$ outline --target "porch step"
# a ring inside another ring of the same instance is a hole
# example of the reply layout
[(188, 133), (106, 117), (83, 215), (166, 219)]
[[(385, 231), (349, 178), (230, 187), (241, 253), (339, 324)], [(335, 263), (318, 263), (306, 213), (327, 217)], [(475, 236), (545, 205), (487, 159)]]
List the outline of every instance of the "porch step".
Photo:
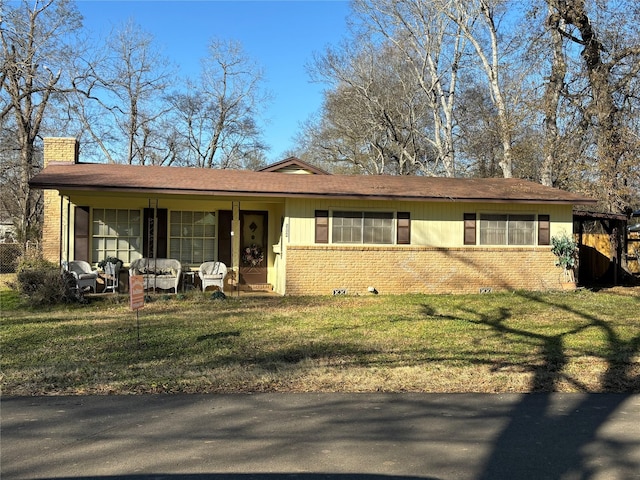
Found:
[(263, 283), (265, 284), (248, 284), (242, 285), (241, 284), (240, 289), (246, 291), (258, 291), (269, 292), (273, 291), (273, 287), (272, 285), (268, 283)]

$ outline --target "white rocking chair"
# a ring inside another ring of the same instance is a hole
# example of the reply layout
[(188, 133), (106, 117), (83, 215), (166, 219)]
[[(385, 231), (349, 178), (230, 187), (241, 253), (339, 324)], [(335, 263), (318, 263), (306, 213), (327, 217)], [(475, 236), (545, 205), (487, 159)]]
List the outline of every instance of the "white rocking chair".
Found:
[(224, 289), (224, 279), (227, 273), (227, 268), (225, 264), (221, 262), (209, 261), (211, 262), (205, 262), (200, 265), (198, 273), (201, 281), (203, 293), (208, 286), (217, 286), (222, 293)]

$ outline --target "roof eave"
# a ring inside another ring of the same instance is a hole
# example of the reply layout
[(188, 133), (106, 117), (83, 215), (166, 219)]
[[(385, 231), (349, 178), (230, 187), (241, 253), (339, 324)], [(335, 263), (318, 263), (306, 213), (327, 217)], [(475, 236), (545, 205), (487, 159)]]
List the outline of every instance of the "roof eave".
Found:
[(349, 192), (323, 193), (296, 193), (281, 191), (264, 192), (244, 190), (186, 189), (131, 187), (117, 187), (52, 183), (41, 182), (43, 183), (33, 183), (32, 187), (42, 189), (52, 189), (60, 191), (99, 192), (127, 193), (173, 195), (192, 195), (230, 197), (241, 197), (296, 198), (331, 198), (349, 200), (405, 201), (474, 203), (501, 203), (536, 204), (579, 205), (592, 205), (598, 202), (590, 199), (545, 199), (523, 198), (443, 197), (437, 197), (409, 195), (383, 195), (357, 194)]

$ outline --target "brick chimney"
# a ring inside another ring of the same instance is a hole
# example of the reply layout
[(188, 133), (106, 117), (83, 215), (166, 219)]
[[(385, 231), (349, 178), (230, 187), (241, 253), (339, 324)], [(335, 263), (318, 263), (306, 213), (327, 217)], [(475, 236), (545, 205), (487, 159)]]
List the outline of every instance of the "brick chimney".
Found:
[(77, 139), (72, 137), (44, 137), (44, 168), (51, 162), (65, 162), (78, 163), (79, 151), (79, 143)]
[[(63, 259), (68, 260), (61, 250), (61, 234), (62, 216), (64, 215), (59, 192), (55, 190), (43, 190), (44, 215), (42, 229), (42, 251), (44, 258), (56, 263)], [(79, 141), (75, 138), (44, 137), (44, 167), (51, 163), (57, 162), (78, 163)]]

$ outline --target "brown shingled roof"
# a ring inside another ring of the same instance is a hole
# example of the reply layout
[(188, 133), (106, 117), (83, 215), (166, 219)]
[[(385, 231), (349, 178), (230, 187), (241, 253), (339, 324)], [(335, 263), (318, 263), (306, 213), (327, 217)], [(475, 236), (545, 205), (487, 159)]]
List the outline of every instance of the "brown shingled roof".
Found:
[(176, 167), (144, 166), (109, 164), (57, 163), (53, 162), (33, 178), (30, 185), (35, 188), (63, 190), (94, 191), (110, 191), (148, 193), (195, 194), (219, 196), (254, 196), (357, 199), (428, 201), (466, 201), (533, 203), (590, 204), (596, 202), (587, 197), (520, 179), (486, 178), (480, 179), (407, 176), (300, 175), (286, 175), (282, 173)]

